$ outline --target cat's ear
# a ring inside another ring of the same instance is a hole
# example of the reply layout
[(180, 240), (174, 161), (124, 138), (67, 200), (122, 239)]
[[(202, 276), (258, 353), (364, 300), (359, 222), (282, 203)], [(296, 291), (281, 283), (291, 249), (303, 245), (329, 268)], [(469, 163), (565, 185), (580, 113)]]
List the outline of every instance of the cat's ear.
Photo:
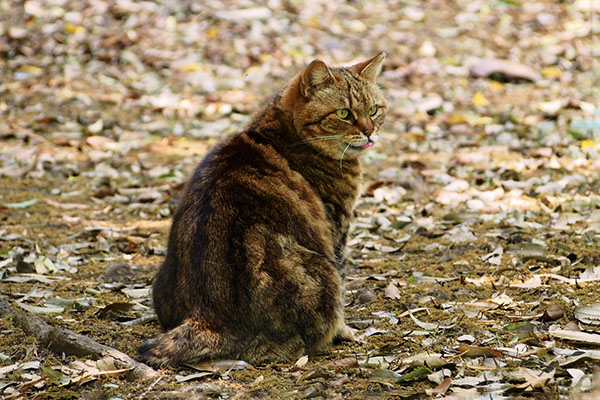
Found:
[(338, 80), (324, 62), (319, 60), (314, 60), (301, 72), (300, 91), (304, 97), (309, 97), (311, 93), (314, 89), (323, 87), (334, 83)]
[(381, 65), (386, 56), (386, 53), (382, 51), (376, 56), (368, 60), (354, 65), (349, 68), (350, 70), (365, 79), (374, 82), (381, 71)]

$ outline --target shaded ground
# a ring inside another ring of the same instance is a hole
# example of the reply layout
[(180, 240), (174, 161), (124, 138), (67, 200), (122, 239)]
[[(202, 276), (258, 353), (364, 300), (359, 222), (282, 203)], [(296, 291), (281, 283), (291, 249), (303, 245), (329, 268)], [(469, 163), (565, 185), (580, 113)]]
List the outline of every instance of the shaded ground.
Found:
[[(254, 109), (307, 62), (318, 57), (333, 65), (350, 63), (385, 50), (388, 55), (380, 82), (388, 94), (390, 113), (380, 142), (365, 158), (365, 190), (348, 250), (354, 262), (348, 272), (347, 318), (365, 341), (333, 345), (306, 362), (232, 370), (229, 364), (210, 375), (186, 368), (163, 371), (160, 381), (128, 381), (125, 373), (103, 374), (112, 367), (47, 351), (3, 317), (0, 321), (0, 393), (7, 398), (369, 398), (501, 398), (505, 397), (564, 398), (590, 389), (598, 336), (593, 334), (597, 313), (578, 325), (574, 312), (578, 306), (599, 302), (600, 258), (600, 113), (597, 108), (600, 73), (599, 9), (593, 1), (558, 2), (472, 1), (385, 2), (269, 1), (267, 7), (251, 1), (157, 2), (54, 0), (0, 1), (0, 292), (22, 311), (37, 313), (52, 325), (63, 326), (135, 357), (135, 347), (158, 331), (149, 300), (150, 282), (164, 254), (171, 215), (187, 176), (206, 151), (225, 136), (241, 129)], [(519, 64), (499, 67), (488, 75), (478, 72), (493, 57)], [(580, 329), (591, 331), (586, 344), (577, 334)]]

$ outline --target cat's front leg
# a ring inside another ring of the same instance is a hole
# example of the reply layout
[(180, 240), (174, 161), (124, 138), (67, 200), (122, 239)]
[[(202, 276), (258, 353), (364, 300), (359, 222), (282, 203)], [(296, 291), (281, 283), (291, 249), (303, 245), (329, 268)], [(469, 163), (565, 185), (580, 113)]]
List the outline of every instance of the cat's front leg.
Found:
[(345, 322), (342, 322), (342, 326), (338, 329), (338, 331), (336, 335), (336, 339), (342, 341), (349, 341), (363, 343), (364, 339), (361, 338), (356, 335), (357, 330), (352, 328), (345, 324)]

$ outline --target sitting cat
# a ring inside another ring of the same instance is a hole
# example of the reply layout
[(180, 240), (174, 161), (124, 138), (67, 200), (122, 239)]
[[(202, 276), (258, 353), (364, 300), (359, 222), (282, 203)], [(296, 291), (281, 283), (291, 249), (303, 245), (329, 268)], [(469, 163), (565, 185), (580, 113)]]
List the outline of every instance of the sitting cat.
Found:
[(315, 60), (291, 80), (284, 89), (257, 113), (244, 131), (230, 138), (207, 154), (188, 182), (173, 220), (166, 258), (154, 279), (153, 298), (158, 320), (166, 330), (137, 349), (142, 361), (158, 366), (189, 363), (204, 359), (231, 358), (257, 363), (294, 360), (327, 344), (337, 335), (349, 339), (353, 338), (352, 330), (344, 324), (342, 271), (345, 263), (345, 243), (361, 179), (359, 156), (375, 142), (376, 134), (386, 115), (387, 103), (375, 81), (385, 56), (383, 52), (373, 58), (347, 68), (329, 68), (323, 61)]

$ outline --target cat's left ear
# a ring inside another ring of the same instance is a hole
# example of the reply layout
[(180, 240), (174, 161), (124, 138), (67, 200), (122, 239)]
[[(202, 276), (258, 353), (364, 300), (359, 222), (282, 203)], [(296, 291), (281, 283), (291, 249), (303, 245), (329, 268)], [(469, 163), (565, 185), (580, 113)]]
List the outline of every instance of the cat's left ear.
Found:
[(324, 62), (319, 60), (314, 60), (302, 71), (300, 81), (300, 90), (303, 96), (308, 97), (314, 89), (323, 87), (334, 83), (338, 80)]
[(350, 70), (365, 79), (374, 82), (381, 71), (381, 65), (386, 56), (386, 53), (382, 51), (376, 56), (368, 60), (354, 65), (349, 68)]

